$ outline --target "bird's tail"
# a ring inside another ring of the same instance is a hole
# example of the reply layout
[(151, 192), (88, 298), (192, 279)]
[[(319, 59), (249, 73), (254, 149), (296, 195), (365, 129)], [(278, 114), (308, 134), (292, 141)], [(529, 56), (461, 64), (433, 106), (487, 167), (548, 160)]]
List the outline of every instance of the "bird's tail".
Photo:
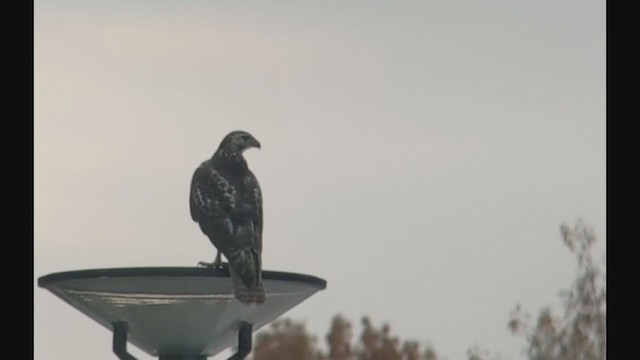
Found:
[(241, 302), (246, 305), (257, 304), (263, 304), (266, 298), (261, 279), (252, 287), (250, 289), (231, 266), (229, 270), (233, 286), (235, 298)]
[(245, 304), (262, 304), (266, 298), (262, 283), (261, 263), (260, 254), (253, 251), (248, 251), (239, 251), (228, 258), (229, 262), (229, 270), (234, 290), (235, 297), (241, 302)]

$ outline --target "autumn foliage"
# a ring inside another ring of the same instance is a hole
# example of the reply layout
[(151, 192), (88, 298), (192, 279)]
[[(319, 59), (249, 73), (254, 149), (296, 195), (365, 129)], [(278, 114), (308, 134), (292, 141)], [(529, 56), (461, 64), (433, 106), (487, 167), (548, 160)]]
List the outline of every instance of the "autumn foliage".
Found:
[(384, 324), (380, 328), (376, 328), (368, 317), (362, 318), (362, 331), (356, 343), (352, 344), (352, 325), (347, 319), (340, 315), (335, 315), (332, 320), (329, 332), (326, 336), (326, 351), (320, 350), (316, 338), (308, 333), (303, 323), (294, 321), (290, 319), (278, 320), (272, 323), (269, 330), (259, 333), (256, 340), (254, 356), (254, 360), (292, 360), (296, 359), (307, 360), (437, 360), (438, 356), (433, 349), (429, 347), (423, 351), (417, 341), (402, 341), (397, 337), (392, 336), (391, 329), (388, 324)]
[(508, 326), (513, 334), (523, 337), (526, 341), (526, 352), (530, 360), (606, 360), (606, 273), (592, 257), (592, 247), (596, 240), (596, 236), (592, 228), (580, 221), (572, 228), (565, 224), (561, 225), (561, 232), (564, 243), (577, 259), (578, 274), (571, 287), (562, 294), (565, 303), (563, 315), (556, 315), (547, 307), (541, 310), (534, 323), (529, 322), (531, 315), (521, 309), (519, 305), (513, 310)]
[[(592, 247), (596, 240), (595, 231), (580, 221), (572, 228), (566, 225), (561, 225), (561, 234), (564, 243), (577, 258), (577, 275), (571, 287), (563, 292), (564, 302), (564, 314), (554, 315), (548, 307), (541, 310), (531, 323), (532, 316), (517, 306), (510, 316), (507, 326), (512, 333), (526, 341), (523, 352), (529, 360), (606, 360), (606, 287), (605, 272), (592, 257)], [(354, 342), (351, 322), (341, 315), (335, 315), (331, 321), (328, 333), (324, 338), (326, 347), (320, 346), (317, 338), (308, 333), (303, 323), (288, 319), (274, 321), (268, 329), (258, 333), (255, 343), (253, 360), (443, 360), (430, 345), (423, 349), (418, 341), (400, 339), (393, 334), (389, 323), (376, 328), (368, 316), (361, 319), (361, 332)], [(488, 360), (499, 359), (488, 351), (475, 346), (467, 350), (467, 360)]]

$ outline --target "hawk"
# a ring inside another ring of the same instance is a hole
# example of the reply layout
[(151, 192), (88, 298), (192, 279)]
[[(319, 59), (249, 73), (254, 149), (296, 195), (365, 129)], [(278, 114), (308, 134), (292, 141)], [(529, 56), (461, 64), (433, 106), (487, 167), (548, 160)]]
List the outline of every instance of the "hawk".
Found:
[(245, 150), (254, 147), (260, 148), (260, 143), (249, 133), (242, 131), (233, 131), (224, 138), (217, 150), (210, 159), (203, 162), (195, 171), (192, 178), (189, 202), (192, 219), (199, 224), (201, 230), (210, 240), (217, 250), (216, 260), (212, 263), (198, 263), (203, 266), (216, 267), (221, 265), (221, 253), (228, 261), (228, 267), (233, 285), (235, 297), (244, 304), (261, 304), (266, 300), (262, 282), (261, 260), (263, 217), (261, 189), (255, 176), (249, 169), (243, 154)]

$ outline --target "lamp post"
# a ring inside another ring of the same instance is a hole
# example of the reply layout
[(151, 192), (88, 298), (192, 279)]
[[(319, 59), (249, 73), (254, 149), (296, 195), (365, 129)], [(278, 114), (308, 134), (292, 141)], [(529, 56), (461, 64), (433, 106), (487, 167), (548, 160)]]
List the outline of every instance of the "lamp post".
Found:
[(326, 281), (312, 276), (288, 272), (263, 271), (263, 284), (267, 299), (263, 304), (248, 307), (234, 299), (228, 268), (151, 267), (83, 270), (49, 274), (38, 279), (38, 285), (50, 291), (61, 299), (113, 332), (113, 350), (120, 360), (136, 360), (127, 352), (126, 345), (130, 342), (151, 356), (157, 356), (161, 360), (204, 360), (237, 343), (239, 349), (229, 360), (243, 360), (251, 351), (252, 332), (262, 327), (317, 292), (326, 288)]

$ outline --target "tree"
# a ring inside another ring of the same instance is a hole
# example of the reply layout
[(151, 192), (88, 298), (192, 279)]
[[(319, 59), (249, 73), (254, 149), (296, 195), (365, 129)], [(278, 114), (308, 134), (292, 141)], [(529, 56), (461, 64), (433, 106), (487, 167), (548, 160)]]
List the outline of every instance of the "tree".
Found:
[[(526, 342), (525, 350), (529, 360), (606, 360), (606, 291), (605, 270), (600, 268), (591, 255), (596, 236), (592, 228), (579, 221), (572, 229), (564, 223), (560, 229), (564, 243), (577, 260), (577, 276), (570, 288), (562, 294), (564, 301), (564, 312), (562, 316), (555, 315), (548, 306), (543, 308), (537, 316), (534, 325), (530, 325), (530, 314), (517, 305), (510, 315), (508, 328), (514, 335), (523, 337)], [(303, 323), (286, 319), (275, 321), (269, 329), (258, 334), (254, 354), (254, 360), (441, 360), (432, 346), (428, 345), (422, 353), (418, 341), (400, 339), (392, 334), (389, 323), (377, 328), (368, 317), (361, 318), (362, 330), (356, 342), (352, 342), (352, 323), (341, 315), (335, 315), (331, 321), (330, 329), (325, 338), (327, 345), (326, 353), (319, 349), (315, 338), (307, 332)], [(490, 352), (475, 345), (467, 350), (467, 360), (497, 360), (499, 356), (492, 356)]]
[(586, 225), (581, 220), (572, 228), (565, 224), (561, 225), (561, 232), (564, 243), (577, 259), (578, 274), (570, 289), (562, 294), (564, 298), (564, 313), (562, 317), (554, 315), (548, 306), (541, 310), (533, 327), (529, 323), (530, 315), (522, 310), (518, 304), (512, 313), (508, 327), (513, 334), (524, 337), (527, 343), (526, 352), (530, 360), (606, 360), (606, 286), (605, 271), (598, 266), (591, 255), (592, 247), (596, 240), (595, 234), (592, 228)]
[(415, 341), (401, 341), (398, 337), (392, 336), (390, 324), (385, 324), (380, 328), (376, 328), (368, 317), (362, 318), (362, 331), (357, 344), (352, 344), (352, 327), (350, 322), (341, 315), (335, 315), (332, 320), (329, 332), (325, 337), (328, 347), (327, 354), (317, 348), (315, 338), (308, 333), (303, 323), (287, 319), (274, 321), (269, 330), (263, 331), (258, 334), (254, 351), (254, 360), (359, 360), (440, 360), (434, 349), (430, 345), (422, 355), (419, 343)]
[(260, 332), (256, 338), (253, 355), (255, 360), (285, 360), (289, 359), (310, 360), (324, 359), (315, 346), (316, 340), (307, 331), (303, 323), (287, 319), (274, 321), (270, 326), (270, 330)]
[(351, 337), (352, 339), (351, 325), (349, 321), (341, 315), (335, 315), (331, 323), (331, 328), (328, 335), (325, 337), (329, 348), (328, 358), (334, 360), (354, 360), (354, 355), (351, 350)]

